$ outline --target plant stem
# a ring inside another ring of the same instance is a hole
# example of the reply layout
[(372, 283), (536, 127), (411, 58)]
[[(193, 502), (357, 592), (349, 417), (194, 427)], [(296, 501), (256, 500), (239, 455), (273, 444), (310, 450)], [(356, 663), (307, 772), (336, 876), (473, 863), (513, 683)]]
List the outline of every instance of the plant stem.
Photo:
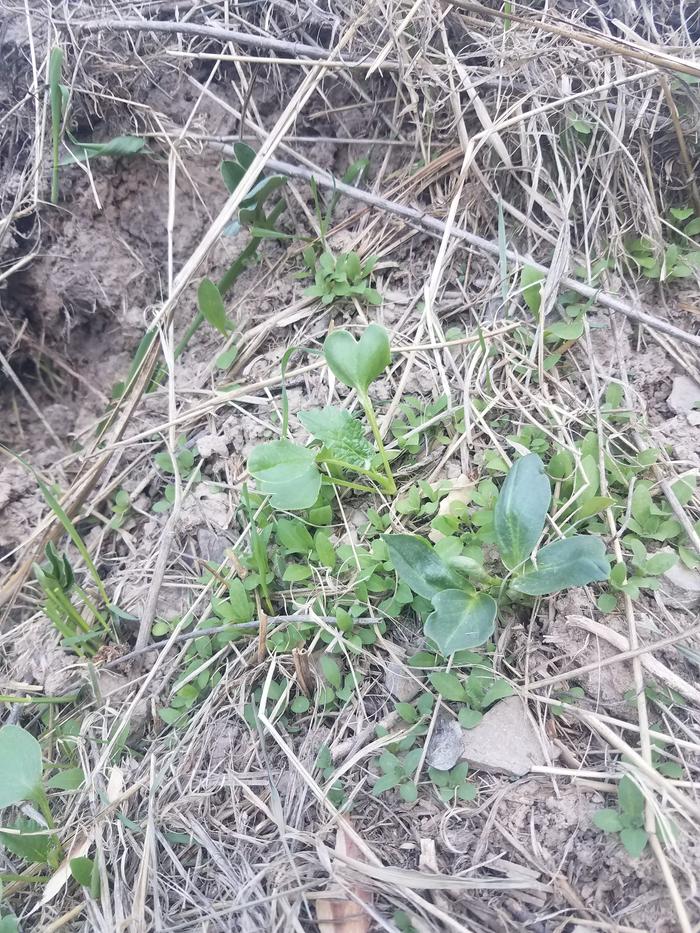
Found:
[(327, 459), (323, 458), (317, 462), (332, 466), (336, 466), (342, 469), (349, 470), (368, 477), (384, 488), (388, 491), (388, 482), (386, 477), (375, 470), (360, 467), (338, 459), (332, 458)]
[(55, 205), (58, 201), (59, 189), (59, 154), (62, 118), (62, 96), (60, 83), (63, 54), (61, 48), (55, 47), (51, 50), (49, 62), (49, 90), (51, 117), (52, 147), (53, 166), (52, 171), (51, 194), (51, 203)]
[(358, 491), (373, 493), (377, 491), (369, 487), (361, 484), (331, 476), (323, 476), (322, 481), (330, 484), (343, 486)]
[(391, 468), (388, 459), (375, 413), (370, 398), (362, 393), (359, 397), (377, 445), (381, 457), (385, 472), (387, 481), (385, 487), (387, 492), (392, 495), (396, 494), (397, 489)]
[[(223, 297), (234, 284), (247, 267), (250, 261), (254, 259), (262, 239), (261, 237), (253, 237), (240, 254), (227, 270), (217, 285), (219, 291)], [(201, 325), (204, 320), (202, 313), (198, 311), (175, 349), (175, 360), (179, 357), (187, 346), (191, 338)], [(276, 221), (286, 206), (284, 200), (280, 199), (271, 210), (268, 220), (272, 225)]]

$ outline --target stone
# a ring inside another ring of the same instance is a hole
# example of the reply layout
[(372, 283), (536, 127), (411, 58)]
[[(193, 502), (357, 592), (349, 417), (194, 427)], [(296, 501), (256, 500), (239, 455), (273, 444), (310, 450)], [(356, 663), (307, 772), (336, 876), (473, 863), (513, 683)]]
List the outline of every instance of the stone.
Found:
[(228, 457), (228, 447), (225, 438), (217, 434), (212, 433), (203, 435), (198, 438), (196, 442), (199, 455), (206, 460), (216, 456), (224, 458)]
[(426, 758), (428, 766), (443, 771), (450, 770), (463, 757), (463, 731), (456, 720), (450, 716), (439, 716), (429, 743)]
[(678, 563), (663, 574), (661, 580), (661, 596), (673, 607), (691, 610), (700, 607), (700, 572), (685, 567), (682, 563)]
[(387, 665), (385, 676), (385, 686), (389, 693), (399, 702), (409, 702), (421, 691), (421, 686), (417, 679), (406, 674), (404, 665), (392, 659)]
[(670, 409), (677, 414), (687, 414), (695, 409), (696, 405), (700, 404), (700, 386), (693, 380), (686, 376), (678, 376), (674, 378), (672, 391), (667, 401)]
[(499, 702), (485, 713), (480, 723), (474, 729), (463, 731), (462, 742), (463, 746), (462, 755), (468, 762), (471, 768), (503, 773), (520, 777), (530, 772), (533, 766), (547, 764), (547, 759), (539, 737), (528, 714), (526, 704), (517, 696), (511, 696)]

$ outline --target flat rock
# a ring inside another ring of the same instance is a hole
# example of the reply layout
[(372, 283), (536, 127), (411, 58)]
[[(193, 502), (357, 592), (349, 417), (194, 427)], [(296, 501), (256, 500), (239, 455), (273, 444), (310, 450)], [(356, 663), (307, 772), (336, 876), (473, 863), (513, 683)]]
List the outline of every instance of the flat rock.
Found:
[(486, 713), (481, 721), (475, 728), (463, 731), (462, 738), (463, 749), (462, 757), (467, 759), (471, 768), (499, 772), (519, 777), (525, 775), (536, 765), (546, 765), (547, 761), (541, 742), (528, 714), (524, 702), (516, 695), (500, 701)]
[(672, 391), (668, 399), (669, 408), (676, 414), (686, 414), (694, 410), (696, 405), (700, 404), (700, 386), (695, 381), (688, 377), (682, 375), (674, 378)]
[(440, 715), (438, 719), (429, 743), (426, 758), (428, 766), (443, 771), (450, 770), (463, 756), (463, 730), (453, 717)]
[(672, 607), (687, 609), (694, 609), (700, 607), (700, 575), (698, 571), (690, 569), (679, 563), (662, 575), (661, 582), (661, 595)]

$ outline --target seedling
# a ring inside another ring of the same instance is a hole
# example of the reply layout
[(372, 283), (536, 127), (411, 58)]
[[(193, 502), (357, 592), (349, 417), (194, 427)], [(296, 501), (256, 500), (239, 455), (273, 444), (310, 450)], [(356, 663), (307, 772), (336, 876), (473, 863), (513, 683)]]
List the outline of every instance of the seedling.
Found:
[(465, 760), (457, 764), (451, 769), (447, 771), (438, 770), (432, 767), (428, 769), (428, 773), (441, 799), (446, 803), (453, 803), (457, 800), (465, 802), (473, 801), (478, 793), (476, 785), (467, 781), (469, 770), (468, 764)]
[(110, 506), (113, 516), (110, 520), (109, 527), (113, 529), (119, 529), (123, 524), (131, 506), (129, 494), (126, 490), (122, 489), (117, 492), (113, 501)]
[(373, 288), (369, 286), (369, 277), (377, 261), (377, 257), (370, 256), (363, 264), (355, 251), (335, 257), (327, 250), (317, 257), (314, 248), (310, 246), (304, 250), (303, 257), (309, 273), (315, 276), (315, 284), (306, 288), (304, 292), (307, 296), (320, 298), (324, 305), (329, 305), (338, 299), (349, 298), (356, 298), (372, 305), (379, 305), (382, 301), (381, 295)]
[(619, 834), (619, 838), (630, 857), (637, 858), (643, 853), (648, 841), (648, 834), (644, 827), (644, 815), (645, 803), (644, 796), (639, 788), (629, 776), (625, 775), (619, 782), (618, 793), (618, 805), (616, 809), (609, 808), (598, 811), (593, 818), (595, 825), (605, 832)]
[(422, 748), (415, 748), (410, 751), (401, 759), (391, 751), (387, 750), (377, 759), (377, 765), (382, 774), (374, 784), (373, 793), (378, 796), (388, 791), (396, 788), (404, 801), (409, 802), (416, 802), (418, 795), (418, 789), (413, 779), (422, 756)]
[(463, 729), (473, 729), (483, 719), (483, 712), (499, 700), (512, 695), (514, 691), (508, 681), (493, 676), (490, 670), (483, 669), (483, 660), (481, 666), (475, 666), (465, 679), (453, 672), (439, 671), (428, 674), (429, 681), (445, 702), (459, 704), (458, 720)]
[[(555, 541), (541, 548), (534, 558), (532, 553), (543, 531), (551, 499), (550, 483), (541, 460), (536, 454), (529, 454), (514, 463), (499, 493), (493, 515), (494, 542), (507, 572), (506, 578), (492, 576), (472, 557), (456, 554), (443, 558), (426, 539), (411, 535), (384, 535), (391, 561), (398, 576), (416, 594), (431, 604), (432, 610), (424, 622), (424, 630), (443, 655), (484, 644), (493, 632), (498, 605), (505, 588), (511, 598), (549, 595), (571, 587), (608, 579), (610, 569), (602, 539), (593, 536), (575, 535)], [(481, 588), (477, 590), (470, 580), (478, 582)]]
[(390, 351), (387, 333), (381, 326), (370, 324), (358, 342), (346, 331), (335, 331), (325, 340), (324, 353), (327, 365), (338, 379), (356, 391), (374, 436), (384, 470), (383, 474), (372, 467), (374, 451), (365, 438), (362, 425), (345, 410), (331, 406), (303, 413), (298, 416), (313, 438), (314, 447), (304, 447), (285, 438), (256, 446), (248, 458), (248, 468), (262, 494), (269, 495), (273, 508), (288, 510), (310, 509), (317, 501), (323, 483), (345, 486), (364, 491), (373, 492), (370, 487), (344, 479), (342, 474), (350, 471), (369, 478), (390, 494), (395, 493), (396, 487), (368, 392), (369, 387), (382, 373), (390, 363)]
[[(73, 569), (67, 557), (58, 553), (53, 543), (48, 542), (45, 548), (45, 563), (33, 565), (34, 575), (44, 594), (44, 612), (64, 639), (63, 643), (64, 647), (72, 647), (81, 655), (94, 653), (96, 647), (89, 642), (102, 638), (105, 631), (109, 631), (109, 625), (94, 603), (77, 583)], [(71, 594), (76, 594), (89, 614), (99, 621), (103, 631), (93, 629), (90, 623), (73, 604)]]

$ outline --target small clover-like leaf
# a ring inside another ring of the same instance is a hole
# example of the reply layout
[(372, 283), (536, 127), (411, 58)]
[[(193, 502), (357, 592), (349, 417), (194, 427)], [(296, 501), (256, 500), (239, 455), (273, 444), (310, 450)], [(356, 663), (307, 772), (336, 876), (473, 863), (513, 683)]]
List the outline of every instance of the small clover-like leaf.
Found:
[(571, 587), (582, 586), (595, 581), (608, 580), (610, 568), (602, 539), (594, 536), (579, 535), (553, 542), (540, 550), (537, 556), (537, 569), (524, 574), (512, 581), (512, 587), (519, 592), (531, 596), (549, 595)]
[(28, 731), (17, 725), (5, 725), (0, 730), (0, 809), (26, 801), (36, 801), (43, 796), (42, 775), (43, 770), (41, 748), (38, 742)]
[(494, 512), (494, 528), (497, 546), (502, 560), (509, 569), (513, 569), (529, 557), (544, 527), (545, 519), (551, 499), (550, 485), (543, 462), (537, 454), (529, 454), (514, 463), (501, 489)]
[(319, 440), (333, 457), (350, 465), (364, 468), (368, 467), (374, 452), (372, 447), (365, 438), (363, 426), (347, 410), (333, 406), (328, 406), (322, 409), (313, 409), (299, 414), (299, 419), (315, 440)]
[(495, 600), (486, 594), (456, 589), (445, 589), (435, 595), (432, 599), (434, 610), (428, 617), (424, 626), (425, 635), (435, 642), (443, 655), (447, 656), (460, 650), (476, 647), (487, 641), (493, 631), (497, 608)]
[(370, 324), (363, 332), (358, 342), (349, 332), (342, 330), (333, 331), (326, 339), (324, 345), (324, 353), (327, 364), (338, 380), (357, 391), (361, 396), (365, 396), (370, 384), (378, 378), (391, 363), (391, 354), (388, 335), (384, 328), (376, 324)]
[(316, 465), (316, 455), (314, 451), (285, 439), (258, 445), (252, 450), (248, 460), (248, 470), (256, 480), (260, 492), (270, 496), (271, 503), (275, 508), (291, 510), (309, 509), (318, 497), (321, 484), (321, 477)]
[(384, 535), (383, 539), (387, 544), (390, 559), (399, 578), (410, 587), (413, 592), (427, 599), (431, 599), (443, 590), (456, 588), (469, 585), (441, 559), (427, 540), (418, 536), (400, 534), (402, 535)]

